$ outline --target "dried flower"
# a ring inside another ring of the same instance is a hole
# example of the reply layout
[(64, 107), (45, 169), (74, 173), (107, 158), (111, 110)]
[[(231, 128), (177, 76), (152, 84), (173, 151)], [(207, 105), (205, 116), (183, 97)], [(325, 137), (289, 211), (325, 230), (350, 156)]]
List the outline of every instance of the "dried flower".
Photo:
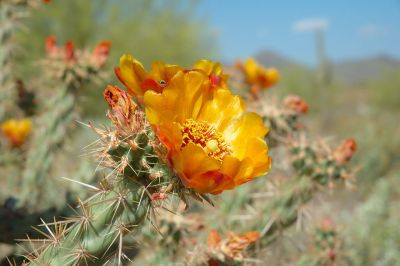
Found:
[(18, 147), (24, 144), (32, 129), (32, 124), (31, 120), (27, 119), (15, 120), (17, 119), (9, 119), (1, 124), (1, 128), (3, 133), (14, 147)]
[(236, 234), (231, 231), (226, 239), (222, 240), (220, 234), (215, 230), (211, 230), (208, 236), (208, 246), (211, 254), (215, 255), (218, 257), (222, 257), (219, 255), (223, 255), (224, 260), (231, 260), (242, 261), (244, 257), (243, 253), (248, 247), (250, 245), (257, 241), (260, 237), (260, 233), (256, 231), (252, 231), (241, 234)]
[(144, 126), (144, 118), (142, 113), (138, 106), (133, 102), (131, 98), (127, 92), (115, 86), (108, 86), (106, 90), (102, 93), (109, 106), (111, 110), (109, 111), (107, 115), (116, 127), (117, 131), (120, 136), (125, 137), (129, 136), (133, 133), (137, 133), (143, 130)]

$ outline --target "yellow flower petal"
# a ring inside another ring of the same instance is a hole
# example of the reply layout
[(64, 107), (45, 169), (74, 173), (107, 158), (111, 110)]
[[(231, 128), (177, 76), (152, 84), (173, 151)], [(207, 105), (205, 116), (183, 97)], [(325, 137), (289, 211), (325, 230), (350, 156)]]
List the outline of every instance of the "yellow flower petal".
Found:
[(205, 59), (201, 60), (200, 60), (194, 64), (193, 69), (196, 70), (202, 70), (207, 76), (213, 74), (219, 75), (222, 74), (222, 67), (220, 63), (216, 63), (209, 60), (203, 60)]
[(218, 170), (220, 166), (220, 162), (217, 160), (208, 156), (207, 155), (202, 148), (192, 143), (190, 143), (179, 152), (172, 155), (172, 160), (174, 167), (179, 174), (185, 186), (196, 189), (196, 191), (201, 192), (210, 191), (210, 189), (214, 187), (217, 181), (213, 175), (209, 175), (209, 173)]
[(183, 68), (179, 66), (175, 65), (171, 65), (165, 64), (159, 61), (157, 61), (152, 64), (152, 68), (150, 73), (149, 73), (147, 77), (155, 80), (159, 82), (160, 80), (167, 82), (178, 72), (183, 70)]
[(227, 75), (223, 73), (223, 70), (221, 64), (219, 63), (208, 60), (200, 60), (194, 64), (193, 69), (196, 71), (200, 71), (202, 72), (209, 77), (210, 81), (211, 89), (220, 88), (227, 89), (227, 85), (226, 82), (228, 77)]
[(245, 109), (245, 104), (239, 96), (232, 96), (229, 90), (218, 89), (215, 93), (213, 99), (205, 102), (197, 119), (201, 121), (206, 121), (212, 124), (222, 132), (232, 120), (237, 118), (241, 116)]
[(265, 141), (263, 141), (265, 135), (267, 134), (268, 130), (263, 123), (262, 118), (258, 114), (254, 113), (248, 113), (239, 120), (232, 122), (226, 129), (223, 133), (228, 142), (232, 144), (233, 148), (233, 155), (241, 161), (247, 154), (251, 138), (259, 138), (264, 144), (258, 148), (262, 150), (267, 150)]
[(196, 118), (198, 115), (204, 99), (206, 98), (208, 81), (206, 76), (201, 73), (192, 71), (186, 73), (178, 72), (170, 81), (168, 86), (163, 90), (162, 94), (158, 94), (152, 91), (148, 91), (145, 93), (144, 100), (146, 112), (150, 123), (156, 123), (164, 118), (168, 120), (175, 121), (183, 124), (186, 119), (192, 118)]
[(146, 74), (143, 65), (139, 61), (135, 59), (130, 55), (125, 54), (121, 56), (120, 61), (119, 68), (116, 69), (116, 73), (121, 82), (126, 86), (128, 90), (131, 95), (142, 95), (143, 93), (141, 88), (141, 84), (145, 78)]
[[(153, 90), (146, 91), (143, 98), (144, 106), (148, 120), (159, 138), (168, 150), (168, 160), (185, 185), (201, 193), (209, 193), (216, 194), (249, 181), (256, 177), (265, 173), (271, 167), (271, 160), (268, 154), (268, 148), (264, 138), (268, 130), (263, 124), (261, 117), (254, 113), (244, 115), (245, 105), (240, 97), (232, 95), (230, 91), (213, 83), (211, 76), (223, 73), (220, 66), (210, 61), (202, 61), (196, 64), (194, 70), (188, 71), (172, 71), (172, 76), (161, 91)], [(152, 69), (155, 79), (161, 78), (169, 71), (165, 70), (166, 66), (156, 62)]]

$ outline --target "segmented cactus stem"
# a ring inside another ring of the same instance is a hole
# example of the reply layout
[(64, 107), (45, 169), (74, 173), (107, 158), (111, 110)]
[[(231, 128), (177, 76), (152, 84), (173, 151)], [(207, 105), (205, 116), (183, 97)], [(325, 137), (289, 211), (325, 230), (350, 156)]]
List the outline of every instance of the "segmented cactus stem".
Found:
[(12, 94), (12, 84), (11, 59), (13, 54), (14, 46), (12, 43), (12, 38), (15, 31), (17, 27), (17, 23), (14, 21), (16, 17), (18, 11), (13, 3), (9, 3), (6, 1), (1, 1), (0, 4), (0, 70), (0, 91), (1, 89), (0, 98), (0, 118), (4, 117), (5, 109)]
[(74, 91), (67, 86), (60, 88), (54, 96), (49, 102), (45, 111), (37, 123), (38, 127), (35, 131), (32, 139), (33, 147), (28, 151), (26, 165), (22, 177), (22, 191), (19, 206), (29, 206), (40, 202), (40, 193), (42, 190), (43, 182), (52, 166), (54, 157), (54, 152), (64, 140), (70, 125), (73, 119), (73, 113), (75, 102)]
[(263, 228), (254, 228), (261, 230), (262, 240), (263, 244), (267, 245), (274, 241), (278, 237), (280, 232), (296, 223), (301, 207), (307, 203), (312, 199), (314, 187), (315, 185), (311, 179), (304, 177), (296, 180), (287, 184), (278, 197), (270, 202), (266, 207), (261, 210), (262, 216), (258, 224), (263, 226)]
[[(46, 245), (42, 248), (36, 249), (27, 257), (30, 265), (79, 265), (83, 264), (96, 265), (102, 265), (111, 260), (117, 260), (120, 266), (123, 255), (123, 237), (140, 226), (153, 206), (152, 194), (164, 193), (166, 188), (175, 183), (172, 181), (173, 175), (155, 154), (159, 151), (154, 146), (154, 136), (149, 129), (140, 129), (139, 132), (130, 136), (128, 142), (120, 141), (115, 144), (115, 133), (104, 134), (104, 153), (98, 155), (102, 158), (107, 158), (104, 164), (112, 170), (106, 179), (101, 182), (101, 189), (90, 186), (96, 190), (96, 194), (79, 204), (79, 215), (62, 221), (48, 224), (43, 222), (47, 232), (43, 232), (47, 240), (36, 240)], [(49, 227), (54, 226), (54, 233)]]
[(90, 265), (99, 265), (112, 259), (112, 255), (118, 254), (117, 260), (122, 260), (122, 248), (123, 236), (132, 231), (143, 222), (150, 207), (150, 200), (143, 186), (131, 179), (123, 179), (119, 182), (110, 190), (102, 190), (85, 202), (80, 204), (80, 215), (69, 219), (63, 222), (54, 223), (55, 228), (54, 232), (50, 232), (50, 225), (46, 225), (49, 243), (43, 250), (37, 258), (31, 259), (30, 265), (80, 265), (86, 263)]

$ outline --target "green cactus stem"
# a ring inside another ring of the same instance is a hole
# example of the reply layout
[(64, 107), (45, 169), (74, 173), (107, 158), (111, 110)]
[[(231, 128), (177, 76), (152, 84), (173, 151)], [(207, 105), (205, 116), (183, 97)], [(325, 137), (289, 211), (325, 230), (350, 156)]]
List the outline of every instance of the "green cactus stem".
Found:
[[(123, 237), (134, 230), (143, 223), (153, 205), (152, 195), (163, 191), (167, 185), (172, 183), (173, 175), (155, 154), (151, 133), (143, 132), (130, 137), (137, 146), (133, 148), (123, 141), (116, 146), (107, 149), (107, 154), (115, 163), (115, 167), (112, 171), (113, 176), (110, 181), (103, 180), (101, 188), (97, 190), (95, 195), (79, 204), (79, 215), (62, 221), (48, 224), (43, 223), (46, 229), (47, 240), (39, 240), (47, 246), (38, 249), (28, 256), (28, 265), (66, 265), (101, 265), (112, 260), (117, 260), (120, 264), (123, 257)], [(51, 225), (55, 228), (54, 233), (50, 229)]]
[(257, 223), (254, 229), (261, 230), (262, 236), (262, 241), (264, 245), (268, 245), (276, 239), (281, 231), (293, 225), (297, 221), (299, 210), (312, 199), (314, 187), (313, 181), (305, 177), (304, 178), (296, 179), (295, 182), (291, 182), (284, 187), (280, 195), (267, 204), (261, 211), (262, 217)]
[(52, 99), (49, 100), (47, 107), (35, 126), (32, 142), (33, 147), (28, 151), (26, 165), (22, 177), (21, 194), (19, 206), (33, 206), (40, 202), (41, 193), (44, 181), (52, 165), (54, 157), (54, 151), (57, 150), (64, 140), (70, 125), (73, 119), (73, 112), (75, 105), (74, 91), (70, 88), (65, 86), (59, 89)]

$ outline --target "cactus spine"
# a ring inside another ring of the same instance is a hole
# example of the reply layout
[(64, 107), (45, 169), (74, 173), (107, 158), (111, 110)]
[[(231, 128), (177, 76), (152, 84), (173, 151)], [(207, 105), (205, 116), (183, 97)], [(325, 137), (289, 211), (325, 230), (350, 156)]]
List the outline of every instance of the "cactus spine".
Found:
[[(168, 192), (175, 183), (174, 176), (161, 160), (159, 154), (161, 147), (145, 120), (144, 115), (138, 106), (134, 106), (130, 99), (126, 97), (124, 103), (129, 115), (125, 117), (109, 115), (118, 130), (114, 131), (95, 129), (101, 136), (101, 151), (98, 155), (103, 162), (103, 166), (109, 167), (111, 171), (101, 183), (101, 188), (95, 188), (96, 194), (85, 201), (79, 203), (79, 215), (66, 220), (45, 225), (48, 245), (33, 251), (28, 257), (29, 265), (79, 265), (90, 262), (90, 265), (99, 265), (116, 259), (120, 265), (123, 255), (123, 236), (133, 231), (144, 221), (154, 204), (151, 195)], [(123, 135), (122, 127), (131, 130), (129, 135)], [(52, 224), (55, 228), (54, 232), (49, 231)], [(117, 92), (111, 100), (115, 99)], [(114, 103), (116, 106), (121, 102)]]
[(40, 187), (43, 186), (43, 181), (49, 171), (53, 161), (53, 153), (63, 141), (66, 135), (68, 126), (70, 126), (73, 119), (73, 112), (75, 103), (74, 90), (67, 86), (63, 86), (49, 102), (45, 111), (38, 121), (39, 129), (35, 133), (32, 140), (36, 145), (28, 152), (26, 165), (22, 176), (22, 190), (21, 199), (19, 204), (28, 206), (32, 203), (40, 202)]
[(14, 47), (12, 38), (15, 30), (16, 30), (18, 23), (15, 21), (20, 13), (17, 6), (13, 3), (8, 1), (0, 1), (0, 69), (1, 67), (0, 76), (0, 86), (1, 90), (0, 99), (0, 118), (3, 118), (8, 104), (9, 104), (12, 94), (12, 84), (11, 61), (13, 53)]

